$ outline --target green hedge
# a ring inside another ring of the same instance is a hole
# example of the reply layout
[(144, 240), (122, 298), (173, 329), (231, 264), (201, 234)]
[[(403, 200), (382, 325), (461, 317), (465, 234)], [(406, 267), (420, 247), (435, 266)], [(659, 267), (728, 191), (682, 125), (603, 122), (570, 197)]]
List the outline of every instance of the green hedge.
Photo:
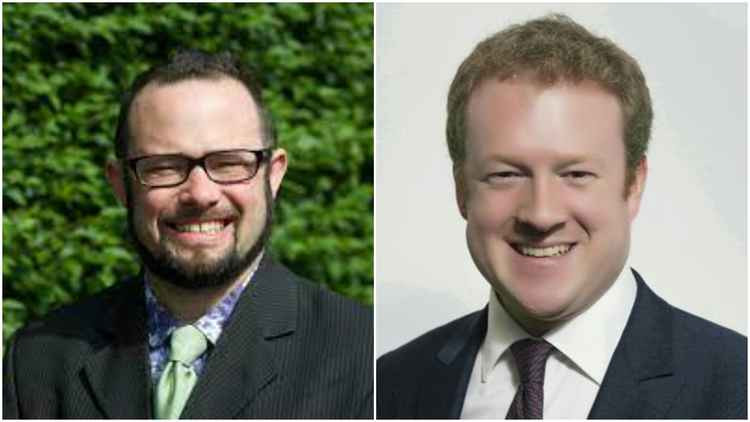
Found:
[(297, 272), (364, 303), (371, 304), (373, 275), (372, 56), (373, 22), (371, 4), (3, 4), (3, 281), (3, 339), (7, 339), (24, 321), (99, 290), (138, 270), (136, 255), (125, 241), (125, 210), (117, 204), (106, 183), (103, 168), (106, 159), (113, 157), (113, 141), (119, 97), (135, 76), (182, 46), (216, 52), (226, 50), (267, 72), (261, 75), (267, 103), (277, 122), (280, 144), (290, 152), (290, 165), (277, 206), (272, 242), (274, 255)]

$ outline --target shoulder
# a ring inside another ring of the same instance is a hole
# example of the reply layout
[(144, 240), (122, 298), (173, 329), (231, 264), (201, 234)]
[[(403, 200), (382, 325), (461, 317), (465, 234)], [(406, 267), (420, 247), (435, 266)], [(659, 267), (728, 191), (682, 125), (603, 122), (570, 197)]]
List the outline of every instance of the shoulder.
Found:
[(283, 372), (294, 374), (304, 374), (304, 378), (294, 378), (295, 389), (318, 391), (317, 400), (320, 405), (331, 405), (340, 410), (345, 417), (372, 418), (373, 362), (374, 334), (372, 309), (331, 291), (324, 285), (315, 283), (297, 275), (280, 264), (274, 264), (267, 274), (282, 288), (284, 295), (268, 295), (267, 299), (288, 300), (287, 310), (295, 309), (288, 314), (293, 320), (294, 334), (278, 338), (277, 356)]
[(676, 334), (680, 340), (686, 341), (692, 339), (701, 338), (709, 341), (714, 344), (720, 345), (722, 351), (731, 352), (735, 352), (741, 349), (746, 353), (747, 337), (730, 329), (717, 324), (695, 315), (677, 308), (673, 307), (674, 322), (676, 329)]
[[(638, 273), (634, 272), (638, 285), (638, 296), (632, 312), (637, 312), (640, 330), (639, 335), (654, 341), (659, 341), (659, 333), (645, 333), (644, 326), (651, 330), (670, 330), (661, 334), (671, 339), (671, 348), (675, 358), (675, 364), (682, 367), (686, 373), (696, 373), (710, 370), (717, 374), (725, 369), (734, 370), (741, 367), (746, 385), (747, 337), (732, 330), (680, 309), (671, 305), (652, 291)], [(729, 377), (735, 377), (739, 372)]]
[(682, 363), (693, 366), (698, 362), (702, 366), (709, 366), (712, 370), (717, 372), (717, 376), (732, 378), (742, 373), (746, 385), (747, 353), (747, 337), (732, 330), (709, 321), (685, 311), (673, 307), (674, 341), (676, 346), (676, 354), (682, 358)]
[(277, 284), (291, 286), (290, 292), (295, 292), (297, 319), (296, 323), (298, 334), (315, 337), (317, 343), (322, 343), (336, 344), (347, 343), (347, 347), (368, 348), (372, 349), (374, 332), (373, 327), (373, 312), (371, 308), (329, 290), (326, 285), (313, 282), (294, 273), (283, 265), (274, 262), (269, 264), (269, 274)]
[(14, 335), (15, 341), (19, 343), (32, 340), (36, 341), (53, 340), (66, 340), (71, 342), (88, 340), (95, 331), (99, 327), (107, 321), (110, 314), (115, 306), (128, 296), (137, 295), (141, 288), (136, 278), (128, 278), (93, 295), (71, 304), (61, 306), (42, 317), (31, 321)]
[(296, 274), (286, 267), (280, 264), (274, 264), (274, 276), (283, 278), (295, 285), (297, 290), (297, 298), (301, 313), (308, 317), (327, 319), (334, 318), (347, 320), (355, 325), (368, 324), (370, 331), (372, 331), (373, 312), (371, 307), (367, 307), (351, 299), (331, 291), (325, 284), (317, 283)]
[(404, 371), (427, 370), (438, 357), (441, 352), (453, 355), (457, 353), (465, 346), (469, 336), (477, 332), (477, 324), (482, 323), (482, 318), (485, 314), (484, 309), (464, 316), (427, 332), (396, 349), (381, 356), (378, 360), (378, 379), (387, 379), (392, 375), (402, 379)]
[(690, 404), (685, 404), (684, 409), (696, 409), (692, 414), (707, 418), (747, 418), (747, 337), (687, 312), (673, 308), (673, 337), (675, 364), (675, 371), (681, 375), (684, 382), (682, 394)]
[(55, 403), (55, 391), (66, 388), (75, 389), (79, 387), (76, 383), (80, 376), (80, 371), (91, 355), (110, 342), (112, 338), (110, 334), (113, 329), (111, 322), (112, 310), (119, 304), (128, 303), (128, 321), (136, 320), (137, 306), (132, 304), (132, 295), (137, 295), (140, 290), (138, 281), (131, 280), (119, 283), (77, 303), (60, 307), (42, 318), (30, 322), (13, 335), (4, 352), (4, 388), (11, 386), (27, 399), (34, 398), (28, 403)]
[(649, 304), (640, 308), (645, 314), (638, 316), (641, 321), (650, 321), (657, 320), (662, 322), (651, 326), (653, 331), (660, 332), (642, 333), (641, 340), (648, 339), (640, 348), (632, 348), (634, 354), (636, 350), (646, 350), (649, 344), (663, 344), (669, 352), (671, 369), (682, 382), (679, 400), (684, 403), (680, 408), (674, 408), (675, 414), (683, 417), (718, 418), (728, 418), (745, 417), (747, 410), (747, 337), (732, 330), (670, 305), (651, 291), (642, 283), (639, 288), (644, 287), (643, 294), (639, 293), (642, 302)]
[[(486, 330), (486, 308), (457, 319), (427, 332), (402, 346), (381, 356), (377, 362), (377, 417), (388, 419), (418, 418), (418, 406), (420, 399), (430, 401), (429, 407), (434, 410), (433, 401), (441, 401), (446, 392), (464, 388), (469, 371)], [(432, 417), (445, 418), (447, 414), (444, 410), (431, 413)]]
[(644, 318), (657, 318), (668, 323), (660, 325), (658, 327), (670, 327), (673, 350), (678, 363), (694, 366), (693, 361), (699, 360), (698, 367), (702, 364), (709, 364), (714, 360), (723, 362), (722, 366), (734, 366), (738, 364), (746, 369), (747, 353), (747, 337), (729, 329), (671, 305), (651, 290), (639, 274), (635, 272), (639, 286), (638, 300), (633, 312), (645, 312)]

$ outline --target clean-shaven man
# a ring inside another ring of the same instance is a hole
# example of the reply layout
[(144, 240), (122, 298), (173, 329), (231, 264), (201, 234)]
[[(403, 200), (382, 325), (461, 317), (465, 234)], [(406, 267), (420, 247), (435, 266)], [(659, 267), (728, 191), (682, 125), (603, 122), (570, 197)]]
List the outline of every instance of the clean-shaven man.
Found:
[(276, 145), (272, 122), (255, 76), (229, 55), (184, 51), (138, 77), (122, 101), (115, 145), (117, 160), (107, 164), (107, 176), (118, 199), (127, 207), (130, 233), (143, 264), (143, 274), (120, 283), (83, 302), (62, 308), (18, 331), (5, 352), (3, 412), (4, 418), (217, 418), (316, 418), (371, 418), (373, 413), (372, 388), (373, 341), (372, 312), (297, 276), (270, 258), (266, 245), (271, 228), (273, 203), (287, 168), (287, 153)]
[(507, 28), (482, 41), (459, 67), (448, 93), (447, 141), (452, 161), (458, 208), (466, 223), (467, 244), (476, 266), (492, 287), (487, 307), (429, 332), (378, 359), (378, 418), (493, 418), (531, 419), (536, 418), (747, 418), (747, 337), (670, 306), (651, 291), (642, 277), (628, 266), (631, 224), (638, 212), (648, 170), (646, 155), (653, 115), (649, 91), (637, 61), (607, 39), (599, 38), (563, 15), (552, 15)]

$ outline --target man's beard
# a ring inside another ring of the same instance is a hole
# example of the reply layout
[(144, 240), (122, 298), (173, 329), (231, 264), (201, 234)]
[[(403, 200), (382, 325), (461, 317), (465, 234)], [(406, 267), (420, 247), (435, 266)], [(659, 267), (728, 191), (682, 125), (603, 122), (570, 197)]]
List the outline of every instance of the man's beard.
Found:
[[(197, 263), (189, 267), (167, 248), (163, 242), (158, 246), (159, 250), (156, 254), (149, 250), (139, 238), (135, 227), (133, 207), (133, 197), (129, 179), (125, 181), (127, 197), (127, 215), (129, 236), (146, 269), (159, 279), (185, 289), (194, 290), (209, 289), (229, 285), (250, 267), (263, 250), (271, 234), (273, 207), (273, 201), (268, 174), (264, 181), (264, 190), (266, 211), (262, 229), (259, 237), (248, 251), (241, 256), (234, 246), (215, 262), (207, 263)], [(234, 245), (236, 246), (238, 233), (235, 231)]]

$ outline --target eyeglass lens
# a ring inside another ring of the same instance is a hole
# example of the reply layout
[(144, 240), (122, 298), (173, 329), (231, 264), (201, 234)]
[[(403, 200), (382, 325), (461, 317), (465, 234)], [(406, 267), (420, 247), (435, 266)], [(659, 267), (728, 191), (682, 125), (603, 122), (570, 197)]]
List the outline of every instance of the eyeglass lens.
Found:
[(179, 184), (185, 181), (193, 167), (201, 162), (210, 179), (216, 182), (229, 183), (242, 181), (252, 178), (258, 170), (258, 159), (255, 153), (248, 151), (232, 151), (230, 152), (217, 152), (206, 155), (202, 160), (195, 161), (183, 156), (173, 155), (156, 156), (148, 157), (138, 161), (136, 170), (141, 181), (150, 186), (163, 186)]

